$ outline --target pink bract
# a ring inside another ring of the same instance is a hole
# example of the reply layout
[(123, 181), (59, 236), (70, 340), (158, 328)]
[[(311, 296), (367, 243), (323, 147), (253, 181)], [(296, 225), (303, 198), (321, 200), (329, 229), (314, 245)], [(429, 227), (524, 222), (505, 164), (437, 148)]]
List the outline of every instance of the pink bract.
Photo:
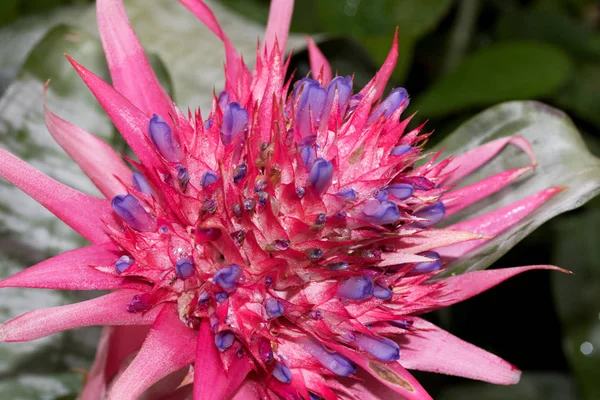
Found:
[[(45, 111), (48, 130), (107, 198), (95, 198), (62, 185), (0, 149), (0, 175), (23, 190), (91, 242), (89, 246), (55, 256), (0, 282), (0, 286), (74, 290), (111, 290), (109, 294), (81, 303), (29, 312), (0, 326), (0, 341), (29, 341), (71, 328), (105, 325), (95, 361), (80, 399), (172, 399), (384, 399), (394, 392), (406, 399), (431, 398), (407, 369), (437, 372), (502, 384), (515, 384), (521, 372), (498, 357), (461, 340), (420, 318), (421, 314), (465, 300), (517, 274), (532, 269), (560, 269), (544, 265), (474, 272), (447, 278), (432, 279), (448, 261), (468, 255), (492, 237), (510, 228), (562, 189), (550, 188), (496, 211), (441, 229), (434, 224), (507, 186), (536, 167), (531, 145), (521, 136), (498, 139), (460, 156), (440, 161), (437, 154), (422, 154), (427, 135), (419, 129), (405, 131), (410, 118), (400, 119), (410, 100), (401, 87), (382, 97), (399, 55), (396, 37), (384, 65), (367, 86), (355, 93), (351, 77), (333, 77), (330, 65), (312, 40), (307, 41), (313, 77), (286, 82), (285, 46), (294, 0), (273, 0), (264, 43), (257, 51), (255, 71), (249, 71), (207, 6), (201, 0), (179, 0), (225, 43), (227, 82), (204, 119), (199, 111), (182, 113), (162, 89), (127, 18), (122, 0), (97, 0), (98, 23), (114, 86), (110, 86), (69, 56), (69, 60), (139, 159), (124, 159), (98, 138)], [(529, 154), (531, 165), (499, 174), (456, 190), (454, 185), (483, 165), (510, 144)]]

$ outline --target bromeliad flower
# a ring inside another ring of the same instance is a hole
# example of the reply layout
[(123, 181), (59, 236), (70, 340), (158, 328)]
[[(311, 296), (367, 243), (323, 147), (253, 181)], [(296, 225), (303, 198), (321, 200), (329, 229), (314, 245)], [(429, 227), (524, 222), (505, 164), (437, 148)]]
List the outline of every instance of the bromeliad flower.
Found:
[[(558, 268), (546, 265), (477, 272), (435, 280), (435, 276), (450, 261), (466, 255), (514, 225), (562, 189), (553, 187), (493, 212), (441, 229), (433, 227), (440, 221), (509, 185), (536, 166), (530, 144), (519, 136), (492, 141), (465, 154), (439, 161), (439, 154), (422, 154), (427, 135), (417, 129), (405, 131), (410, 118), (400, 119), (409, 102), (408, 92), (400, 87), (381, 98), (398, 56), (396, 39), (382, 68), (367, 86), (356, 92), (352, 77), (332, 76), (331, 68), (313, 42), (308, 40), (313, 76), (292, 83), (284, 81), (287, 64), (283, 56), (293, 5), (292, 0), (273, 0), (263, 48), (258, 51), (255, 71), (250, 73), (209, 10), (201, 0), (179, 0), (224, 42), (226, 53), (226, 88), (215, 98), (206, 119), (199, 112), (183, 114), (162, 90), (126, 17), (121, 0), (97, 0), (98, 22), (114, 88), (69, 57), (71, 62), (139, 159), (126, 159), (135, 172), (108, 145), (46, 110), (46, 123), (51, 133), (108, 199), (95, 198), (65, 187), (3, 150), (0, 154), (0, 174), (45, 206), (93, 244), (44, 261), (0, 282), (0, 286), (76, 290), (111, 290), (110, 294), (76, 304), (30, 312), (1, 325), (0, 341), (29, 341), (63, 330), (86, 326), (105, 326), (96, 359), (81, 398), (122, 400), (139, 398), (200, 399), (283, 399), (388, 398), (394, 392), (410, 400), (430, 397), (406, 369), (445, 373), (501, 384), (517, 383), (520, 371), (508, 363), (441, 330), (417, 315), (465, 300), (523, 271)], [(515, 145), (529, 155), (532, 165), (507, 171), (456, 190), (455, 184), (485, 164), (507, 145)]]

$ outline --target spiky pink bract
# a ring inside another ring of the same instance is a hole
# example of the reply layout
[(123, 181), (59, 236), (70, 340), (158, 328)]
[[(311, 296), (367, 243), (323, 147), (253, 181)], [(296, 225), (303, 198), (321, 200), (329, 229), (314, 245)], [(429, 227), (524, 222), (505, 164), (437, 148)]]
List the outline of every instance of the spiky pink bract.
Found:
[[(95, 244), (59, 255), (0, 282), (0, 287), (26, 287), (83, 290), (112, 289), (112, 293), (83, 303), (30, 312), (1, 325), (0, 341), (25, 341), (80, 326), (105, 325), (97, 357), (81, 399), (133, 399), (145, 393), (145, 398), (244, 399), (383, 398), (394, 392), (410, 400), (430, 397), (405, 368), (446, 373), (502, 384), (517, 383), (520, 371), (508, 363), (437, 328), (416, 316), (461, 301), (527, 269), (558, 269), (547, 265), (469, 273), (451, 278), (431, 280), (447, 261), (470, 253), (492, 236), (507, 230), (561, 189), (551, 188), (499, 210), (443, 229), (432, 228), (438, 221), (509, 185), (536, 165), (528, 141), (518, 137), (499, 139), (457, 158), (439, 161), (421, 151), (427, 136), (419, 128), (405, 133), (410, 118), (399, 120), (410, 99), (402, 87), (381, 98), (398, 56), (396, 37), (384, 65), (370, 83), (354, 95), (352, 77), (333, 77), (327, 60), (310, 39), (309, 48), (314, 79), (304, 78), (292, 85), (284, 80), (287, 65), (283, 54), (294, 1), (273, 0), (264, 46), (258, 51), (255, 71), (250, 73), (207, 6), (201, 0), (180, 0), (224, 42), (226, 54), (226, 84), (204, 119), (199, 111), (183, 116), (161, 88), (128, 21), (121, 0), (97, 0), (98, 21), (114, 88), (69, 57), (71, 62), (140, 160), (128, 160), (135, 173), (103, 142), (45, 110), (49, 131), (110, 200), (96, 199), (59, 184), (4, 151), (0, 151), (0, 173)], [(510, 143), (529, 153), (532, 165), (499, 174), (456, 191), (452, 185), (486, 163)], [(429, 157), (429, 161), (417, 168), (414, 163)]]

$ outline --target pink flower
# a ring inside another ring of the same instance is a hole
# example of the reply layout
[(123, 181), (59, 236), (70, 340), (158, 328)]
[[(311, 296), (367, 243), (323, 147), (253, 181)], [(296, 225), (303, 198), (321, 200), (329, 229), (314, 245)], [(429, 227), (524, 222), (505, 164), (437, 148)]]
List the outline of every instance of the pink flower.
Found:
[[(70, 58), (69, 59), (140, 160), (127, 160), (135, 172), (108, 145), (46, 110), (46, 123), (51, 133), (107, 198), (94, 198), (62, 185), (1, 149), (0, 175), (22, 189), (91, 242), (89, 246), (58, 255), (0, 282), (0, 286), (74, 290), (111, 290), (110, 294), (77, 304), (29, 312), (2, 325), (0, 339), (4, 342), (33, 340), (66, 329), (97, 325), (106, 326), (82, 399), (135, 399), (154, 385), (146, 398), (243, 399), (388, 398), (393, 391), (410, 400), (431, 398), (406, 369), (444, 373), (501, 384), (517, 383), (520, 373), (515, 367), (421, 319), (418, 315), (465, 300), (521, 272), (533, 269), (559, 269), (544, 265), (474, 272), (442, 279), (431, 279), (449, 261), (474, 251), (493, 236), (507, 230), (562, 189), (553, 187), (493, 212), (439, 230), (434, 224), (510, 184), (536, 165), (529, 142), (519, 136), (496, 140), (455, 158), (438, 161), (438, 155), (421, 154), (426, 137), (417, 129), (405, 132), (409, 119), (399, 120), (410, 99), (402, 87), (381, 98), (398, 56), (397, 40), (380, 71), (367, 86), (355, 92), (352, 77), (332, 77), (330, 66), (312, 41), (308, 40), (313, 75), (292, 85), (285, 81), (286, 62), (283, 55), (294, 1), (273, 0), (264, 46), (258, 51), (254, 73), (248, 70), (210, 11), (201, 0), (180, 0), (226, 44), (226, 85), (205, 119), (199, 111), (183, 115), (161, 88), (128, 21), (121, 0), (97, 0), (98, 20), (114, 88)], [(509, 144), (519, 147), (531, 157), (531, 166), (504, 172), (454, 191), (453, 185), (479, 168)]]

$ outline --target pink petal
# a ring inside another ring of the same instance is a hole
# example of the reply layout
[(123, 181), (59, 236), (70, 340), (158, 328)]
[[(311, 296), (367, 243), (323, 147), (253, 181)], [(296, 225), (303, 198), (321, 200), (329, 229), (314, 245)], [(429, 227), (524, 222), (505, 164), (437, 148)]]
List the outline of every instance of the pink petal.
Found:
[(166, 122), (170, 123), (169, 115), (174, 115), (173, 104), (171, 100), (160, 85), (149, 63), (142, 47), (129, 22), (122, 0), (97, 0), (97, 17), (100, 34), (111, 75), (113, 86), (118, 91), (149, 117), (154, 113), (161, 115)]
[(381, 255), (382, 261), (377, 265), (381, 267), (400, 264), (422, 262), (428, 262), (433, 261), (429, 258), (425, 257), (414, 254), (398, 253), (384, 253)]
[(370, 91), (371, 87), (375, 86), (376, 91), (373, 100), (380, 98), (384, 91), (387, 83), (391, 76), (395, 68), (398, 58), (399, 51), (398, 48), (398, 29), (396, 29), (391, 49), (380, 69), (373, 78), (360, 92), (360, 94), (365, 95)]
[(127, 326), (116, 326), (108, 327), (111, 331), (110, 345), (108, 349), (108, 356), (104, 371), (106, 378), (110, 381), (120, 372), (124, 369), (133, 354), (138, 352), (142, 346), (151, 328), (151, 325), (129, 325)]
[(535, 157), (533, 150), (529, 142), (524, 138), (520, 136), (512, 136), (495, 140), (455, 157), (448, 165), (445, 170), (452, 171), (444, 180), (445, 185), (449, 185), (458, 181), (481, 167), (495, 156), (505, 147), (509, 144), (516, 146), (523, 150), (530, 158), (532, 166), (536, 164)]
[(66, 186), (49, 177), (3, 149), (0, 149), (0, 176), (18, 187), (84, 237), (94, 243), (104, 242), (108, 240), (102, 220), (114, 222), (114, 216), (109, 200), (100, 199), (87, 195)]
[(425, 390), (414, 377), (399, 364), (395, 362), (381, 362), (377, 360), (370, 359), (365, 355), (359, 354), (343, 346), (330, 343), (327, 343), (329, 347), (345, 356), (361, 367), (373, 377), (383, 384), (408, 400), (426, 400), (431, 398)]
[(294, 0), (272, 0), (271, 3), (264, 41), (264, 46), (263, 48), (270, 52), (277, 40), (282, 53), (285, 53), (286, 44), (289, 32), (293, 9), (294, 7)]
[(252, 368), (252, 365), (245, 357), (237, 358), (227, 372), (225, 372), (219, 353), (214, 342), (214, 334), (210, 328), (209, 320), (205, 319), (201, 322), (196, 351), (194, 385), (194, 398), (205, 400), (219, 400), (224, 399), (233, 394)]
[(174, 304), (166, 304), (158, 315), (140, 351), (132, 362), (111, 389), (108, 398), (110, 400), (133, 400), (138, 398), (144, 391), (163, 378), (193, 363), (195, 353), (196, 331), (189, 328), (180, 321)]
[(405, 341), (401, 341), (401, 358), (399, 363), (406, 368), (464, 377), (504, 385), (518, 383), (521, 373), (516, 367), (496, 356), (456, 337), (434, 325), (420, 318), (414, 318), (414, 323), (410, 332), (402, 336)]
[(481, 246), (495, 236), (505, 231), (515, 225), (546, 202), (550, 198), (565, 189), (556, 187), (543, 190), (531, 196), (494, 211), (472, 219), (449, 226), (445, 229), (460, 231), (465, 231), (488, 237), (488, 238), (469, 241), (439, 248), (435, 250), (443, 257), (452, 259), (457, 258)]
[(127, 99), (108, 84), (67, 55), (68, 59), (82, 79), (105, 110), (118, 130), (138, 157), (142, 163), (148, 166), (160, 166), (160, 160), (155, 149), (152, 145), (147, 134), (149, 119), (147, 115), (135, 106)]
[(436, 305), (435, 309), (449, 306), (465, 300), (489, 289), (514, 276), (526, 271), (538, 269), (560, 271), (566, 273), (570, 272), (555, 266), (547, 265), (534, 265), (529, 266), (470, 272), (436, 281), (442, 285), (440, 294), (436, 301)]
[(332, 72), (331, 67), (328, 61), (318, 47), (310, 37), (307, 37), (308, 50), (310, 63), (312, 74), (314, 79), (319, 79), (322, 72), (322, 84), (323, 86), (327, 85), (330, 81), (332, 77)]
[(445, 218), (459, 211), (500, 190), (516, 180), (521, 176), (535, 167), (530, 166), (502, 172), (465, 187), (446, 193), (442, 199), (446, 208)]
[[(113, 266), (120, 253), (113, 243), (104, 243), (76, 249), (56, 256), (23, 270), (12, 276), (0, 281), (0, 288), (11, 287), (37, 288), (67, 290), (104, 290), (115, 289), (131, 285), (119, 276), (102, 272), (91, 266)], [(142, 288), (143, 284), (137, 283), (134, 288)]]
[(469, 243), (478, 240), (482, 237), (480, 234), (450, 229), (427, 229), (401, 238), (402, 245), (397, 254), (410, 254), (412, 255), (444, 246), (451, 247), (450, 245), (456, 246)]
[(231, 398), (231, 400), (261, 400), (260, 393), (257, 382), (249, 380), (245, 380), (239, 387), (236, 391)]
[(114, 150), (107, 144), (97, 137), (62, 119), (48, 109), (45, 104), (44, 113), (46, 126), (55, 140), (79, 166), (105, 196), (111, 198), (118, 194), (125, 192), (125, 188), (121, 181), (130, 182), (133, 173)]
[(235, 84), (241, 76), (241, 72), (243, 68), (242, 62), (235, 49), (221, 27), (213, 13), (207, 5), (201, 0), (179, 0), (179, 2), (187, 8), (204, 24), (219, 38), (223, 41), (225, 47), (226, 59), (226, 77), (228, 84), (236, 85)]
[(78, 397), (79, 400), (102, 400), (106, 397), (107, 385), (108, 383), (105, 374), (105, 368), (107, 361), (109, 344), (111, 337), (113, 327), (104, 327), (99, 341), (95, 357), (94, 363), (87, 376), (82, 391)]
[(145, 313), (128, 313), (125, 307), (139, 291), (127, 289), (123, 289), (91, 300), (63, 306), (35, 310), (24, 314), (9, 321), (0, 326), (0, 342), (18, 342), (34, 340), (62, 331), (77, 328), (91, 326), (120, 325), (147, 325), (153, 322), (160, 308), (156, 307)]

